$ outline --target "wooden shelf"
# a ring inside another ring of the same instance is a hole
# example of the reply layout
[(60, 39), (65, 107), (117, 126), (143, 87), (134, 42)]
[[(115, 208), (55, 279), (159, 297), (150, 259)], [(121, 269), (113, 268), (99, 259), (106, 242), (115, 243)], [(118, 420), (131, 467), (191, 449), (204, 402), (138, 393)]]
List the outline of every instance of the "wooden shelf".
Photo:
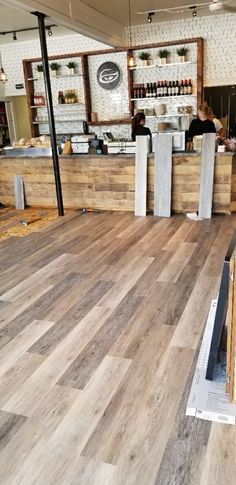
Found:
[[(84, 103), (66, 103), (64, 104), (57, 104), (53, 105), (54, 108), (61, 107), (65, 107), (80, 106), (86, 104)], [(37, 105), (39, 106), (32, 105), (31, 108), (34, 109), (47, 108), (47, 107), (46, 103), (45, 105)]]
[(190, 113), (188, 114), (173, 114), (157, 115), (145, 115), (146, 118), (167, 118), (171, 117), (176, 118), (188, 116), (190, 116), (194, 113)]
[[(71, 122), (75, 123), (79, 122), (81, 123), (85, 120), (79, 119), (74, 119), (70, 120), (72, 119), (59, 120), (55, 119), (55, 123), (62, 123), (67, 122), (65, 123)], [(34, 121), (33, 124), (37, 125), (44, 124), (48, 124), (48, 120), (44, 120), (46, 121)]]
[(123, 119), (119, 120), (115, 119), (117, 120), (106, 120), (94, 122), (88, 122), (88, 125), (94, 126), (98, 125), (99, 126), (104, 125), (108, 125), (125, 124), (131, 124), (132, 120), (130, 119)]
[(160, 64), (155, 64), (144, 66), (136, 66), (128, 68), (131, 70), (147, 69), (150, 68), (160, 68), (172, 66), (178, 66), (176, 65), (182, 66), (186, 64), (191, 64), (196, 63), (193, 61), (184, 61), (186, 62), (181, 62), (167, 63), (162, 65)]
[[(50, 76), (51, 81), (53, 79), (69, 78), (78, 77), (83, 77), (83, 74), (74, 74), (72, 75), (68, 74), (64, 74), (66, 75), (54, 76)], [(32, 77), (27, 79), (29, 80), (27, 81), (42, 81), (44, 80), (43, 76), (42, 78), (38, 78)]]
[(185, 97), (193, 97), (198, 96), (195, 94), (184, 95), (166, 96), (157, 97), (147, 98), (149, 97), (141, 98), (131, 98), (131, 101), (154, 101), (166, 99), (178, 98), (181, 99)]

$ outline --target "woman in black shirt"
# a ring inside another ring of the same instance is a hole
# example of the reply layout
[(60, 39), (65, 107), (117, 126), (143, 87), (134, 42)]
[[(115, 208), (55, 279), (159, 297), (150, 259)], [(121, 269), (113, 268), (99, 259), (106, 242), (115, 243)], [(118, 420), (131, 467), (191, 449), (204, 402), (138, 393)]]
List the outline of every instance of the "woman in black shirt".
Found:
[(208, 105), (204, 103), (199, 106), (198, 111), (198, 118), (193, 120), (192, 121), (190, 125), (188, 136), (188, 141), (192, 141), (194, 136), (202, 135), (205, 133), (216, 133), (216, 129), (214, 124), (213, 121), (209, 120), (208, 117), (210, 112), (210, 108), (207, 106)]
[(132, 121), (132, 140), (134, 141), (136, 140), (136, 136), (143, 136), (147, 135), (151, 138), (149, 139), (152, 140), (152, 137), (150, 129), (144, 126), (145, 124), (145, 117), (144, 113), (138, 112), (134, 117)]

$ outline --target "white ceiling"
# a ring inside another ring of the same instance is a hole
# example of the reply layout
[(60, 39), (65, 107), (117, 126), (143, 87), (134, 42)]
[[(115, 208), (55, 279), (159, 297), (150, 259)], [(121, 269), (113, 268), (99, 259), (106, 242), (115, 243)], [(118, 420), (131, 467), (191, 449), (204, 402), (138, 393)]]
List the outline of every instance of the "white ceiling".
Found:
[[(190, 7), (196, 4), (203, 4), (208, 0), (196, 0), (196, 2), (185, 0), (130, 0), (131, 10), (131, 24), (133, 25), (146, 23), (147, 19), (147, 14), (138, 14), (138, 12), (151, 12), (158, 9), (167, 9), (171, 7), (181, 7), (183, 4)], [(0, 3), (0, 32), (11, 31), (33, 27), (37, 27), (37, 19), (32, 15), (24, 11), (19, 10), (11, 6), (7, 6)], [(93, 8), (97, 11), (116, 21), (123, 26), (129, 26), (129, 0), (83, 0), (83, 3)], [(153, 22), (173, 20), (183, 18), (192, 19), (192, 10), (188, 8), (186, 9), (179, 8), (177, 11), (157, 12), (153, 17)], [(35, 31), (19, 33), (17, 37), (19, 41), (38, 38), (38, 30)], [(197, 9), (197, 15), (202, 16), (215, 14), (211, 12), (207, 6), (203, 7), (199, 6)], [(11, 34), (6, 35), (0, 35), (0, 44), (10, 43), (14, 42)], [(53, 28), (54, 35), (71, 32), (62, 27)], [(224, 0), (229, 4), (236, 5), (236, 0)], [(48, 18), (46, 24), (55, 23)], [(218, 14), (225, 13), (222, 9)]]
[[(0, 32), (5, 32), (18, 30), (28, 28), (34, 28), (38, 26), (37, 18), (33, 15), (29, 14), (26, 12), (4, 5), (0, 3)], [(17, 40), (22, 41), (36, 39), (39, 37), (38, 30), (26, 32), (21, 32), (17, 33)], [(0, 44), (12, 43), (17, 42), (13, 40), (12, 34), (7, 34), (5, 35), (0, 35)], [(58, 26), (52, 28), (53, 35), (61, 35), (64, 33), (69, 33), (70, 31), (63, 27)], [(49, 18), (46, 22), (47, 25), (54, 24)]]

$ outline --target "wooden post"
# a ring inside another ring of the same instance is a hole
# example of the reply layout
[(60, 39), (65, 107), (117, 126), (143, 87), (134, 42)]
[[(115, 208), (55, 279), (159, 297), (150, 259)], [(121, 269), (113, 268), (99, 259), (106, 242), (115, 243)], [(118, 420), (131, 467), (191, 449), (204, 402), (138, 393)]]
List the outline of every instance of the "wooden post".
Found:
[(207, 133), (203, 135), (202, 152), (201, 166), (200, 183), (199, 208), (199, 218), (211, 218), (212, 208), (213, 186), (214, 176), (215, 154), (215, 149), (216, 135), (213, 133)]
[(155, 154), (154, 159), (154, 216), (167, 217), (171, 217), (171, 199), (172, 177), (172, 135), (163, 133), (156, 136), (154, 140), (154, 150)]
[(146, 216), (147, 200), (147, 163), (148, 145), (149, 141), (147, 136), (136, 136), (136, 144), (135, 167), (135, 216)]

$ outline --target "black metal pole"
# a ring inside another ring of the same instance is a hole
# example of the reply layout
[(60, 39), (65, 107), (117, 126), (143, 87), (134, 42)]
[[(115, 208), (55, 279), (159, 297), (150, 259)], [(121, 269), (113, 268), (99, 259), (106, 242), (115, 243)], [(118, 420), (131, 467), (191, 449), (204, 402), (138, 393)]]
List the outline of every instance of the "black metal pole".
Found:
[(44, 74), (45, 92), (46, 92), (49, 126), (52, 148), (52, 152), (54, 172), (57, 200), (58, 212), (59, 216), (63, 216), (64, 212), (61, 183), (60, 171), (58, 155), (56, 139), (56, 135), (54, 115), (52, 97), (51, 85), (49, 69), (48, 55), (46, 39), (45, 30), (45, 14), (38, 12), (33, 12), (38, 18), (38, 23), (40, 40), (42, 59)]

